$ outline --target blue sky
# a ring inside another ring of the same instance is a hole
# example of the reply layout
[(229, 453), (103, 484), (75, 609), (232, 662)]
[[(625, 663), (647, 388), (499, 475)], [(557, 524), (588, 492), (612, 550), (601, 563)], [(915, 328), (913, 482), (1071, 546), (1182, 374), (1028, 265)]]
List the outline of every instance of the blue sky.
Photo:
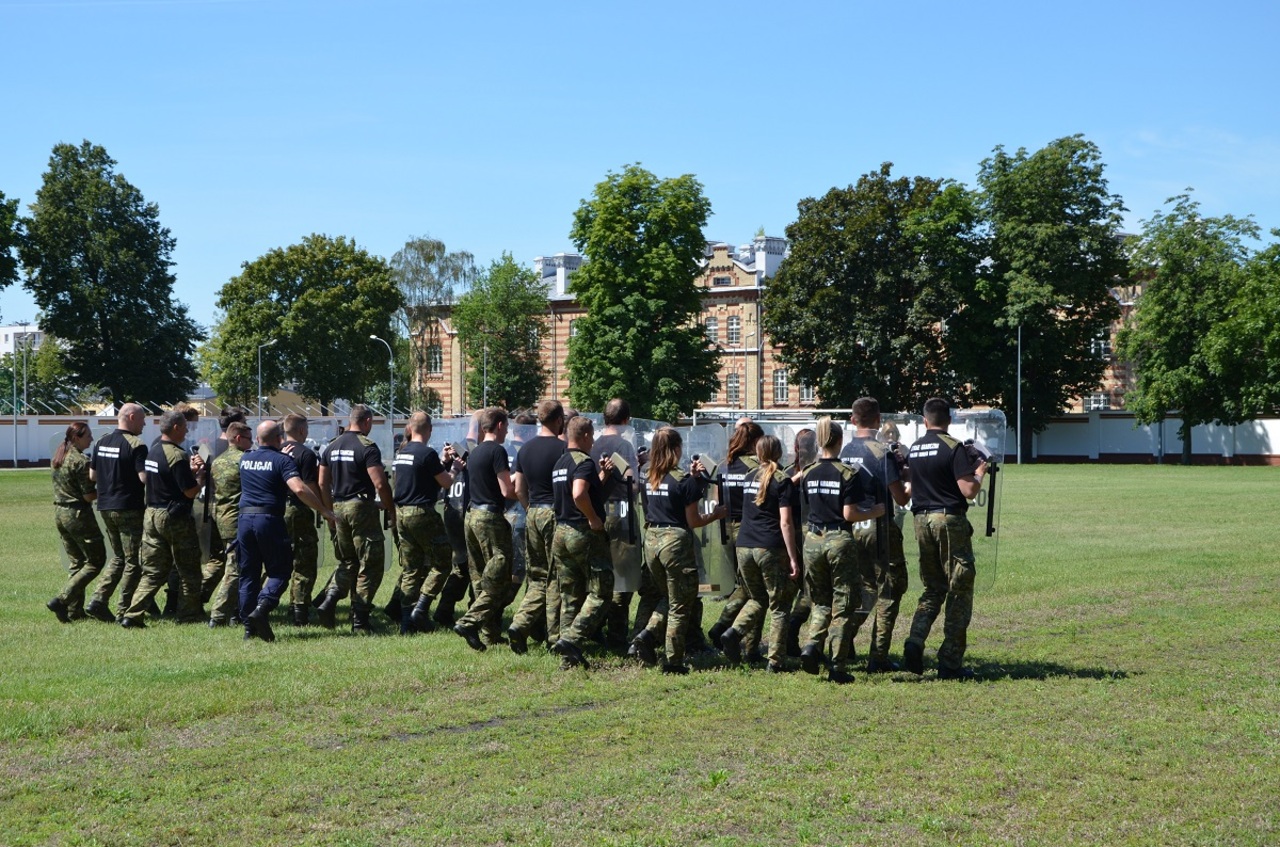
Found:
[[(1130, 228), (1188, 186), (1209, 214), (1253, 214), (1262, 228), (1280, 227), (1280, 112), (1275, 105), (1280, 4), (1163, 2), (987, 3), (538, 3), (324, 2), (297, 0), (0, 0), (0, 35), (8, 77), (0, 127), (0, 192), (31, 202), (56, 142), (90, 140), (107, 148), (122, 174), (154, 202), (176, 239), (177, 295), (201, 324), (214, 321), (216, 292), (246, 262), (313, 232), (350, 236), (369, 251), (389, 257), (411, 236), (430, 234), (486, 263), (508, 250), (521, 262), (573, 248), (568, 238), (573, 212), (607, 172), (637, 161), (661, 176), (695, 173), (713, 204), (708, 239), (745, 243), (760, 226), (781, 236), (800, 199), (849, 183), (888, 160), (898, 173), (974, 181), (979, 162), (997, 145), (1035, 149), (1060, 136), (1083, 133), (1101, 147), (1112, 191), (1124, 196)], [(17, 285), (0, 294), (0, 321), (34, 317), (34, 302)]]

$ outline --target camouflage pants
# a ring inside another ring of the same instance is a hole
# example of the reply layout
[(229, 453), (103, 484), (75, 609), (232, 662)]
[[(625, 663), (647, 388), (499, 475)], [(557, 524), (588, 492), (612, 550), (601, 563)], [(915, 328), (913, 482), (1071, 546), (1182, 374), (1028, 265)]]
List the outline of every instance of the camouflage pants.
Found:
[(121, 590), (119, 608), (124, 609), (129, 605), (141, 577), (140, 555), (143, 532), (143, 510), (102, 510), (101, 515), (112, 554), (103, 571), (92, 598), (94, 602), (107, 603), (118, 586)]
[(555, 528), (552, 552), (554, 567), (558, 577), (562, 607), (560, 626), (561, 639), (578, 645), (598, 628), (613, 594), (614, 575), (609, 553), (608, 538), (605, 532), (560, 525)]
[(740, 561), (737, 555), (736, 539), (741, 525), (738, 521), (726, 521), (726, 530), (728, 543), (725, 547), (725, 553), (730, 561), (734, 563), (735, 583), (732, 592), (726, 596), (723, 608), (717, 623), (724, 628), (731, 626), (749, 599), (749, 593), (745, 585), (739, 568)]
[(201, 552), (196, 525), (191, 514), (170, 515), (166, 509), (150, 507), (145, 510), (142, 545), (140, 557), (142, 575), (130, 604), (123, 615), (126, 619), (140, 620), (148, 604), (167, 582), (170, 572), (176, 569), (181, 585), (181, 597), (176, 620), (186, 623), (203, 621), (200, 599), (201, 573)]
[[(213, 526), (223, 541), (221, 569), (222, 573), (211, 599), (210, 620), (220, 623), (225, 623), (235, 616), (239, 607), (239, 591), (240, 557), (237, 541), (238, 509), (218, 515)], [(212, 569), (206, 566), (203, 575), (206, 579), (212, 575)]]
[(373, 502), (361, 500), (350, 500), (333, 504), (337, 520), (334, 541), (336, 564), (330, 590), (336, 590), (339, 597), (351, 594), (352, 611), (369, 611), (382, 581), (385, 567), (385, 556), (383, 532), (380, 522), (381, 512)]
[(877, 595), (873, 620), (869, 655), (872, 660), (887, 662), (893, 634), (900, 608), (901, 599), (908, 589), (908, 574), (903, 543), (902, 529), (893, 519), (885, 521), (888, 533), (888, 562), (882, 560), (877, 575)]
[(645, 560), (660, 594), (660, 601), (645, 627), (658, 640), (665, 626), (666, 662), (673, 665), (683, 664), (688, 628), (694, 619), (699, 585), (694, 538), (690, 530), (677, 527), (651, 527), (645, 530)]
[[(636, 536), (633, 544), (631, 516), (623, 517), (623, 507), (630, 508), (628, 504), (606, 503), (605, 530), (609, 540), (610, 558), (613, 566), (615, 589), (605, 613), (606, 643), (616, 650), (625, 650), (632, 638), (642, 630), (656, 607), (660, 597), (649, 570), (644, 566), (640, 536)], [(630, 621), (630, 604), (634, 594), (640, 595), (633, 626)], [(638, 587), (638, 590), (618, 591), (619, 583)]]
[(210, 521), (209, 534), (209, 556), (202, 566), (202, 596), (207, 592), (212, 599), (222, 581), (226, 571), (228, 550), (229, 545), (234, 544), (235, 536), (231, 536), (229, 543), (219, 528), (218, 522), (214, 519)]
[(319, 538), (315, 521), (316, 513), (306, 506), (289, 503), (286, 507), (284, 520), (293, 546), (293, 569), (289, 588), (291, 604), (305, 606), (310, 604), (314, 593), (317, 576), (319, 557)]
[(472, 509), (465, 514), (465, 527), (470, 571), (475, 598), (464, 616), (458, 621), (459, 625), (480, 629), (491, 635), (500, 629), (499, 622), (502, 611), (509, 601), (512, 584), (513, 546), (511, 525), (502, 514)]
[(808, 622), (807, 644), (815, 644), (824, 649), (833, 669), (844, 669), (850, 650), (850, 619), (856, 580), (854, 541), (851, 534), (844, 530), (830, 530), (819, 532), (808, 530), (805, 534), (803, 553), (806, 582), (810, 596), (811, 610)]
[(883, 569), (884, 552), (882, 548), (877, 519), (854, 524), (854, 556), (855, 568), (849, 636), (851, 646), (862, 626), (874, 613), (876, 607), (878, 578)]
[(960, 515), (928, 514), (915, 514), (915, 532), (920, 554), (920, 573), (923, 589), (911, 626), (907, 641), (923, 647), (935, 620), (945, 605), (944, 632), (943, 641), (937, 652), (938, 667), (950, 670), (960, 670), (967, 644), (967, 628), (971, 619), (973, 590), (976, 573), (971, 543), (973, 530), (966, 517)]
[(438, 596), (450, 573), (452, 554), (442, 517), (433, 506), (406, 506), (397, 508), (397, 519), (401, 573), (399, 584), (403, 603), (410, 605), (415, 604), (421, 594), (433, 598)]
[(92, 510), (87, 503), (82, 507), (55, 506), (55, 523), (64, 549), (70, 563), (67, 584), (58, 596), (67, 606), (73, 617), (83, 613), (86, 586), (102, 571), (106, 560), (106, 553), (103, 538)]
[(545, 628), (548, 640), (559, 638), (561, 627), (561, 590), (552, 549), (557, 530), (553, 508), (539, 506), (528, 509), (525, 536), (527, 571), (526, 591), (522, 602), (514, 616), (511, 628), (525, 635)]
[(754, 634), (763, 622), (765, 609), (768, 613), (769, 637), (768, 661), (775, 665), (783, 663), (785, 655), (787, 624), (790, 607), (790, 561), (785, 548), (749, 548), (737, 547), (738, 569), (747, 599), (730, 625), (739, 633)]

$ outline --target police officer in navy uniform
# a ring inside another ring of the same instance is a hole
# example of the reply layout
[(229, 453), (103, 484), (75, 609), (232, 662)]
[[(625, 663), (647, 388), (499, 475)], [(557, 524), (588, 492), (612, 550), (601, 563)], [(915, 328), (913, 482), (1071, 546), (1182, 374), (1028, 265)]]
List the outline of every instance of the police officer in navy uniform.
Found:
[(236, 542), (240, 556), (239, 613), (245, 624), (245, 639), (257, 637), (265, 641), (274, 641), (274, 636), (268, 618), (288, 586), (293, 564), (292, 544), (284, 516), (290, 494), (332, 522), (334, 515), (300, 476), (294, 459), (281, 451), (283, 436), (279, 423), (268, 420), (258, 425), (257, 433), (258, 447), (244, 454), (240, 462), (241, 492)]

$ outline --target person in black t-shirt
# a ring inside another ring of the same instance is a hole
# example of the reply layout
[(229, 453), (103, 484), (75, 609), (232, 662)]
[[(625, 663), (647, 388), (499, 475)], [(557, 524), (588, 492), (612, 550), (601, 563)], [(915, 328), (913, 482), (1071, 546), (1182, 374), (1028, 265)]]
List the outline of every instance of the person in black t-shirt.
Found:
[[(316, 513), (295, 495), (290, 494), (283, 518), (289, 533), (293, 551), (293, 564), (289, 587), (292, 619), (295, 626), (308, 625), (319, 560), (319, 539)], [(319, 498), (318, 472), (319, 466), (318, 456), (306, 443), (309, 433), (309, 423), (306, 417), (292, 412), (283, 419), (282, 424), (286, 438), (280, 449), (294, 460), (301, 481)]]
[(334, 538), (336, 566), (330, 586), (317, 610), (320, 623), (327, 628), (334, 628), (337, 602), (351, 590), (351, 627), (355, 634), (372, 635), (370, 613), (385, 570), (385, 556), (383, 532), (379, 517), (379, 501), (394, 529), (395, 509), (380, 449), (368, 436), (372, 428), (373, 410), (361, 403), (351, 408), (348, 430), (324, 448), (320, 461), (318, 480), (322, 500), (337, 516)]
[(945, 604), (944, 637), (937, 653), (939, 679), (962, 679), (972, 677), (972, 671), (962, 667), (971, 616), (975, 569), (971, 541), (973, 530), (967, 518), (968, 500), (978, 495), (987, 466), (981, 457), (947, 433), (951, 419), (949, 402), (941, 398), (930, 398), (923, 407), (926, 434), (913, 443), (909, 451), (915, 531), (920, 554), (920, 577), (924, 586), (904, 649), (904, 669), (917, 674), (923, 673), (923, 648), (933, 624)]
[[(757, 442), (764, 434), (760, 425), (750, 418), (742, 418), (736, 424), (728, 446), (728, 454), (724, 464), (722, 496), (729, 508), (729, 516), (726, 520), (726, 536), (729, 541), (725, 551), (733, 565), (735, 574), (735, 587), (725, 600), (724, 606), (718, 619), (708, 631), (713, 646), (719, 646), (721, 636), (733, 623), (747, 601), (749, 594), (737, 566), (736, 541), (742, 519), (744, 504), (744, 487), (758, 468), (755, 450)], [(752, 652), (759, 640), (760, 632), (755, 629), (743, 633), (743, 640), (748, 652)], [(762, 625), (763, 617), (754, 618)]]
[(145, 504), (145, 463), (149, 449), (140, 437), (145, 423), (146, 411), (140, 404), (126, 403), (120, 409), (117, 428), (98, 440), (91, 457), (90, 476), (98, 490), (97, 507), (101, 515), (112, 556), (103, 569), (90, 602), (85, 607), (86, 614), (99, 620), (113, 623), (120, 620), (110, 612), (109, 601), (117, 586), (121, 588), (120, 613), (129, 606), (141, 575), (140, 555)]
[(513, 558), (512, 529), (504, 515), (507, 501), (516, 500), (516, 491), (510, 476), (508, 455), (502, 445), (508, 432), (509, 420), (505, 410), (491, 406), (481, 413), (478, 423), (482, 440), (470, 453), (468, 460), (470, 504), (465, 518), (468, 558), (475, 598), (465, 615), (455, 624), (454, 629), (476, 651), (487, 649), (479, 634), (482, 628), (494, 643), (500, 640), (500, 614), (511, 584)]
[[(432, 430), (432, 419), (423, 412), (414, 412), (405, 427), (405, 439), (395, 457), (395, 482), (394, 491), (399, 531), (399, 547), (401, 574), (399, 584), (402, 600), (400, 631), (402, 635), (431, 629), (430, 606), (443, 587), (450, 573), (452, 554), (442, 518), (436, 506), (442, 490), (446, 490), (453, 484), (454, 474), (461, 471), (463, 462), (454, 459), (452, 446), (446, 446), (443, 462), (436, 450), (427, 444)], [(446, 469), (446, 464), (453, 468), (453, 473)]]
[(540, 426), (539, 434), (521, 446), (515, 458), (513, 480), (517, 495), (527, 514), (525, 535), (527, 570), (525, 595), (506, 634), (513, 652), (526, 653), (529, 635), (534, 634), (552, 644), (559, 637), (561, 596), (551, 557), (551, 545), (556, 526), (552, 486), (552, 471), (567, 449), (560, 436), (564, 428), (564, 409), (558, 400), (545, 400), (538, 406), (537, 415)]

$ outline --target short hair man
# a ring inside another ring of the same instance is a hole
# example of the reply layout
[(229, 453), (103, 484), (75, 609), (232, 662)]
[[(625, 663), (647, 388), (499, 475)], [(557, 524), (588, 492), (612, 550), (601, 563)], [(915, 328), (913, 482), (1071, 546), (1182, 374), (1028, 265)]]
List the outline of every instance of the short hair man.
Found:
[(86, 614), (99, 620), (113, 623), (119, 620), (110, 612), (109, 601), (118, 585), (121, 589), (120, 612), (129, 606), (141, 575), (140, 553), (143, 533), (145, 501), (145, 465), (149, 449), (140, 437), (146, 421), (146, 410), (137, 403), (125, 403), (119, 410), (117, 428), (99, 439), (92, 455), (90, 474), (98, 489), (97, 507), (102, 517), (112, 555), (101, 574), (90, 602), (85, 608)]
[(933, 623), (945, 605), (944, 636), (937, 653), (939, 679), (965, 679), (973, 673), (962, 666), (967, 643), (967, 628), (971, 618), (975, 570), (971, 542), (972, 528), (967, 519), (968, 500), (978, 495), (987, 464), (947, 432), (951, 422), (950, 404), (942, 398), (930, 398), (923, 406), (926, 433), (911, 445), (908, 461), (911, 469), (912, 509), (920, 555), (920, 576), (924, 587), (904, 648), (904, 669), (917, 674), (923, 673), (923, 649)]
[[(319, 558), (319, 543), (316, 514), (302, 499), (290, 492), (285, 510), (284, 520), (289, 533), (293, 551), (293, 567), (290, 582), (290, 600), (293, 625), (298, 626), (309, 624), (312, 596), (317, 577)], [(306, 443), (309, 433), (309, 420), (301, 414), (291, 413), (283, 418), (282, 426), (286, 437), (280, 450), (294, 460), (300, 479), (315, 495), (318, 500), (321, 496), (318, 481), (319, 460), (315, 452)]]
[(395, 457), (394, 497), (396, 506), (401, 573), (399, 584), (401, 599), (400, 634), (431, 630), (430, 607), (447, 581), (452, 565), (452, 548), (448, 542), (442, 517), (435, 507), (442, 493), (453, 484), (454, 474), (445, 468), (447, 463), (460, 473), (462, 462), (454, 463), (452, 446), (446, 446), (444, 459), (428, 443), (432, 430), (432, 420), (425, 412), (413, 412), (405, 427), (405, 439)]
[[(214, 523), (220, 540), (236, 538), (241, 494), (240, 459), (253, 446), (250, 428), (244, 422), (232, 422), (226, 429), (228, 448), (211, 463), (211, 480), (214, 487)], [(209, 623), (211, 628), (227, 625), (238, 610), (239, 569), (234, 544), (225, 549), (221, 576), (212, 595)]]

